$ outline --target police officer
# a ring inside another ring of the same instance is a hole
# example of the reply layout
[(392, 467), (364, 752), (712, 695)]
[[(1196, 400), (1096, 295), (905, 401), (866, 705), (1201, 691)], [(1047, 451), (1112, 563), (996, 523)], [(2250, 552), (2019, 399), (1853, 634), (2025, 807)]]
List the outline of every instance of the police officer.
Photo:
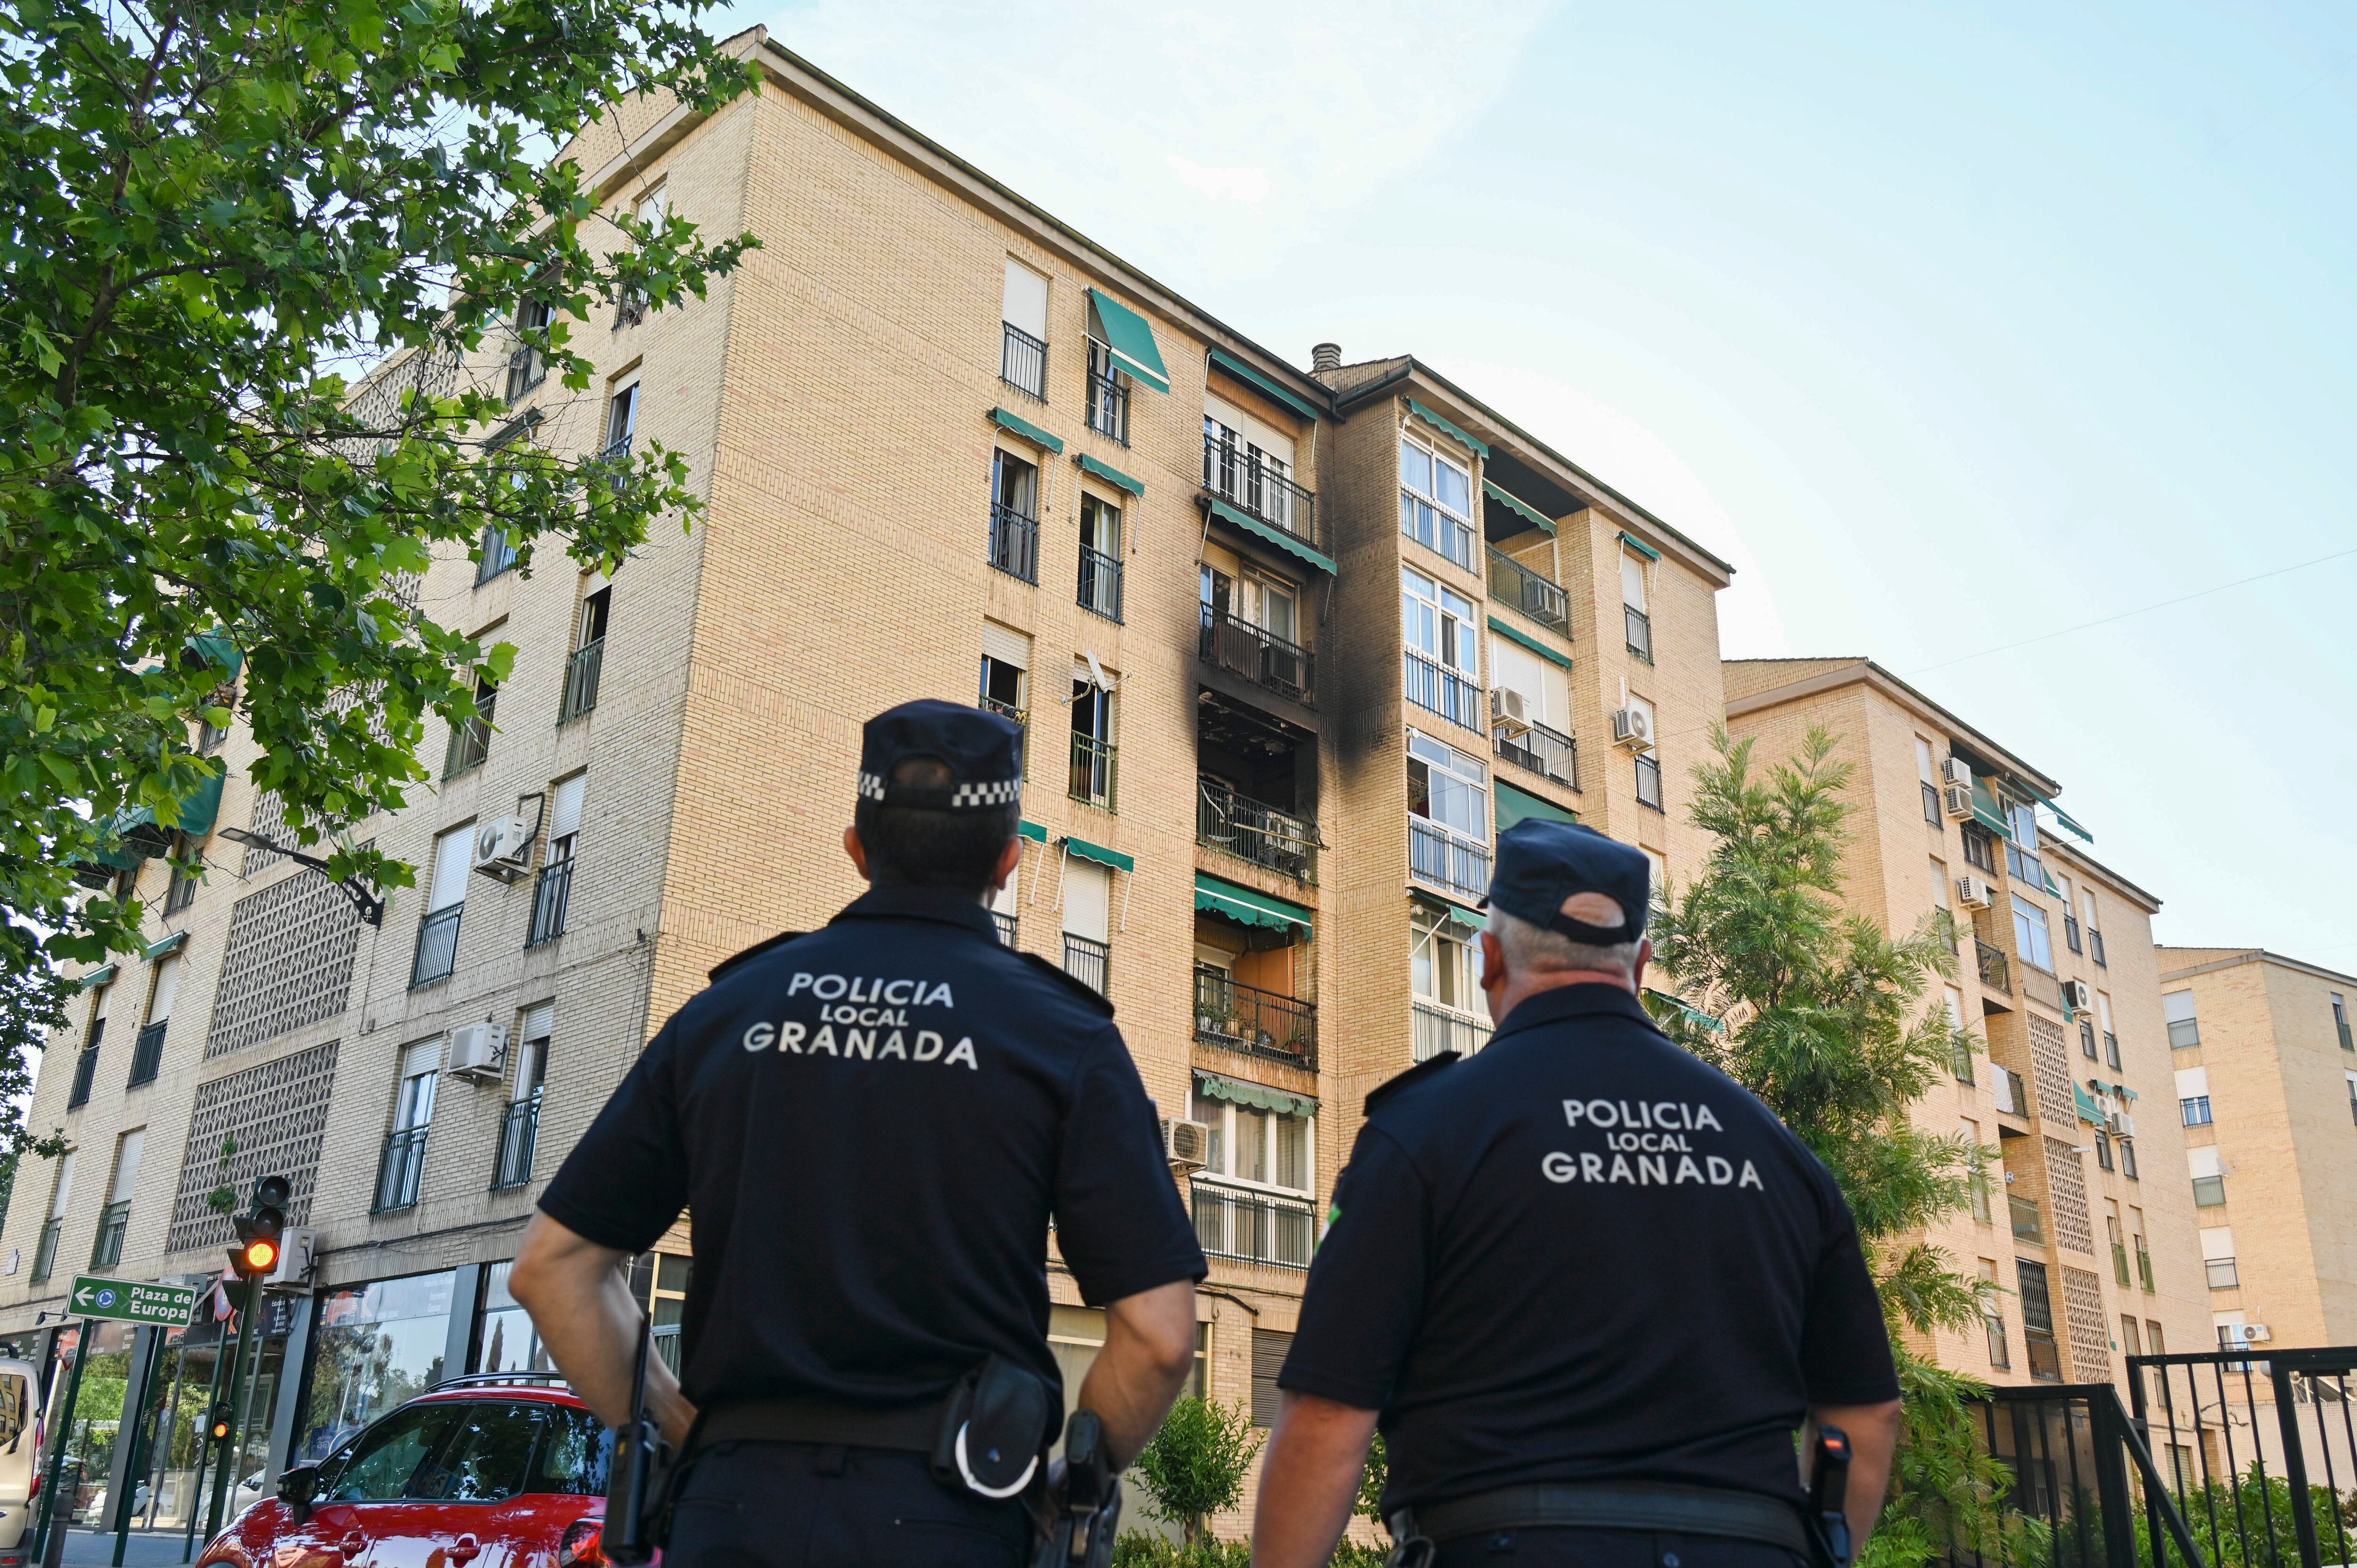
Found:
[(1020, 730), (1002, 716), (931, 700), (891, 709), (866, 725), (855, 820), (843, 843), (870, 888), (815, 934), (781, 936), (731, 959), (659, 1033), (545, 1190), (511, 1272), (511, 1284), (574, 1389), (609, 1424), (627, 1419), (640, 1316), (618, 1266), (692, 1211), (694, 1267), (683, 1320), (683, 1378), (651, 1365), (649, 1403), (670, 1442), (689, 1448), (665, 1558), (671, 1568), (761, 1563), (1017, 1563), (1032, 1545), (1025, 1506), (1067, 1403), (1048, 1337), (1048, 1231), (1085, 1300), (1107, 1307), (1106, 1339), (1078, 1395), (1101, 1418), (1115, 1468), (1148, 1441), (1192, 1368), (1195, 1285), (1207, 1268), (1165, 1162), (1153, 1109), (1104, 999), (1047, 963), (1001, 946), (988, 904), (1019, 863)]
[(1382, 1506), (1406, 1563), (1580, 1563), (1588, 1568), (1787, 1568), (1808, 1544), (1793, 1434), (1806, 1418), (1844, 1427), (1854, 1444), (1846, 1509), (1859, 1541), (1878, 1509), (1898, 1426), (1898, 1392), (1884, 1323), (1847, 1206), (1824, 1165), (1756, 1098), (1661, 1035), (1640, 1004), (1649, 868), (1642, 853), (1583, 827), (1530, 820), (1501, 835), (1480, 952), (1495, 1035), (1478, 1057), (1428, 1061), (1374, 1092), (1308, 1278), (1259, 1494), (1254, 1560), (1260, 1568), (1322, 1565), (1348, 1519), (1372, 1434), (1381, 1424), (1389, 1465)]

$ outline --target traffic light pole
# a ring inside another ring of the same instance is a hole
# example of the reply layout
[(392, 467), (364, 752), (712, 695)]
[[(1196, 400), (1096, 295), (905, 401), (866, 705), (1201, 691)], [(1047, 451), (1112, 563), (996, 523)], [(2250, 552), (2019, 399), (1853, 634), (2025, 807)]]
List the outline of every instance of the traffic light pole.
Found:
[(245, 1281), (245, 1294), (228, 1389), (228, 1407), (231, 1413), (231, 1432), (224, 1441), (213, 1483), (206, 1539), (217, 1536), (221, 1529), (229, 1485), (242, 1436), (242, 1419), (239, 1410), (244, 1375), (246, 1348), (253, 1336), (262, 1297), (264, 1279), (257, 1275)]
[(54, 1424), (48, 1477), (44, 1487), (40, 1519), (36, 1540), (36, 1562), (46, 1563), (49, 1560), (47, 1550), (61, 1480), (65, 1449), (70, 1438), (72, 1418), (86, 1362), (90, 1355), (97, 1326), (95, 1319), (83, 1319), (77, 1335), (73, 1368)]

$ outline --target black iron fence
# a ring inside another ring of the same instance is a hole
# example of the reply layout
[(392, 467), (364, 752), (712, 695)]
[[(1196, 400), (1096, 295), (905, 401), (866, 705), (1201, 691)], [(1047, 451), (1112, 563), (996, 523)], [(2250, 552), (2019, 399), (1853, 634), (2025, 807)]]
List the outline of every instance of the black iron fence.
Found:
[(525, 946), (536, 947), (563, 934), (566, 928), (570, 885), (576, 862), (570, 856), (546, 863), (536, 875), (533, 910)]
[(1518, 733), (1502, 725), (1492, 731), (1495, 754), (1525, 768), (1573, 788), (1577, 788), (1577, 741), (1543, 725), (1534, 724)]
[(1647, 613), (1633, 607), (1624, 605), (1625, 639), (1628, 653), (1650, 664), (1653, 661), (1650, 618)]
[(496, 1190), (523, 1185), (531, 1180), (535, 1147), (541, 1096), (536, 1092), (508, 1104), (501, 1118), (500, 1139), (491, 1187)]
[(100, 1020), (93, 1026), (91, 1036), (87, 1045), (78, 1055), (67, 1105), (68, 1110), (77, 1109), (89, 1101), (92, 1090), (95, 1071), (99, 1057), (100, 1035), (105, 1021)]
[(1108, 994), (1110, 950), (1109, 943), (1068, 932), (1064, 936), (1064, 969), (1067, 973), (1101, 994)]
[(1487, 897), (1491, 854), (1487, 846), (1458, 836), (1420, 817), (1410, 816), (1411, 875), (1469, 899), (1478, 900)]
[(1485, 727), (1481, 712), (1482, 690), (1478, 682), (1444, 668), (1415, 651), (1405, 652), (1404, 689), (1406, 701), (1439, 714), (1469, 729), (1480, 730)]
[(1200, 1178), (1191, 1181), (1191, 1208), (1200, 1246), (1209, 1255), (1298, 1269), (1308, 1268), (1316, 1241), (1317, 1212), (1313, 1202), (1214, 1184)]
[(1077, 601), (1082, 607), (1115, 622), (1122, 621), (1123, 558), (1088, 545), (1080, 546)]
[(1570, 634), (1567, 596), (1561, 587), (1492, 546), (1487, 550), (1491, 590), (1501, 600), (1532, 618)]
[(1316, 1004), (1235, 982), (1225, 971), (1203, 965), (1195, 969), (1195, 1032), (1198, 1041), (1312, 1069), (1316, 1069)]
[(168, 1025), (168, 1019), (156, 1021), (144, 1026), (136, 1037), (127, 1087), (137, 1087), (154, 1080), (158, 1076)]
[(1047, 344), (1009, 323), (1003, 323), (1002, 380), (1036, 399), (1045, 402), (1045, 363)]
[(1092, 429), (1125, 445), (1128, 445), (1129, 417), (1129, 392), (1114, 377), (1092, 371), (1088, 378), (1088, 423)]
[(455, 952), (464, 909), (463, 902), (429, 914), (421, 922), (410, 983), (412, 989), (449, 977), (455, 966)]
[(1310, 700), (1313, 685), (1312, 656), (1308, 649), (1205, 604), (1200, 608), (1200, 655), (1203, 660), (1284, 696), (1305, 703)]
[(1318, 547), (1313, 492), (1297, 484), (1260, 456), (1207, 435), (1204, 443), (1203, 485), (1208, 491), (1253, 516), (1314, 547)]
[(989, 544), (989, 565), (1036, 585), (1039, 529), (1037, 520), (1004, 504), (994, 503), (991, 515)]
[(597, 706), (602, 667), (602, 637), (586, 642), (570, 656), (558, 722), (561, 725), (593, 710)]
[(387, 1135), (381, 1161), (372, 1210), (380, 1212), (406, 1208), (417, 1203), (429, 1127), (424, 1125), (396, 1130)]
[(1198, 840), (1200, 843), (1309, 883), (1316, 880), (1316, 852), (1320, 846), (1314, 823), (1274, 807), (1250, 799), (1211, 779), (1199, 779)]

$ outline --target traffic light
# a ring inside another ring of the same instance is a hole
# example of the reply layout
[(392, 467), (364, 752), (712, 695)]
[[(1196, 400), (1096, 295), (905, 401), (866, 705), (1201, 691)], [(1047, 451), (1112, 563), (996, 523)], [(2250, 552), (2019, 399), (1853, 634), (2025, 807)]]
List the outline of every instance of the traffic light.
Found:
[(285, 1222), (284, 1206), (291, 1196), (291, 1185), (285, 1176), (272, 1176), (256, 1182), (253, 1207), (249, 1214), (233, 1219), (238, 1243), (231, 1251), (231, 1265), (241, 1278), (249, 1281), (269, 1277), (280, 1260)]
[(227, 1441), (231, 1434), (233, 1425), (231, 1409), (225, 1402), (214, 1405), (207, 1430), (209, 1437), (214, 1441)]

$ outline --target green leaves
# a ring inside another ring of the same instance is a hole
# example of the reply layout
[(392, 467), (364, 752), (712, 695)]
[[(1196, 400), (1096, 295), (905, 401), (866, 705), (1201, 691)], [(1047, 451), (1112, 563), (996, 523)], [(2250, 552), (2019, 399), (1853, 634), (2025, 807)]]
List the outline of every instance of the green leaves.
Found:
[(1179, 1399), (1132, 1467), (1147, 1498), (1147, 1512), (1180, 1525), (1190, 1544), (1203, 1533), (1207, 1516), (1232, 1508), (1242, 1498), (1245, 1475), (1263, 1441), (1241, 1404), (1219, 1405), (1190, 1395)]

